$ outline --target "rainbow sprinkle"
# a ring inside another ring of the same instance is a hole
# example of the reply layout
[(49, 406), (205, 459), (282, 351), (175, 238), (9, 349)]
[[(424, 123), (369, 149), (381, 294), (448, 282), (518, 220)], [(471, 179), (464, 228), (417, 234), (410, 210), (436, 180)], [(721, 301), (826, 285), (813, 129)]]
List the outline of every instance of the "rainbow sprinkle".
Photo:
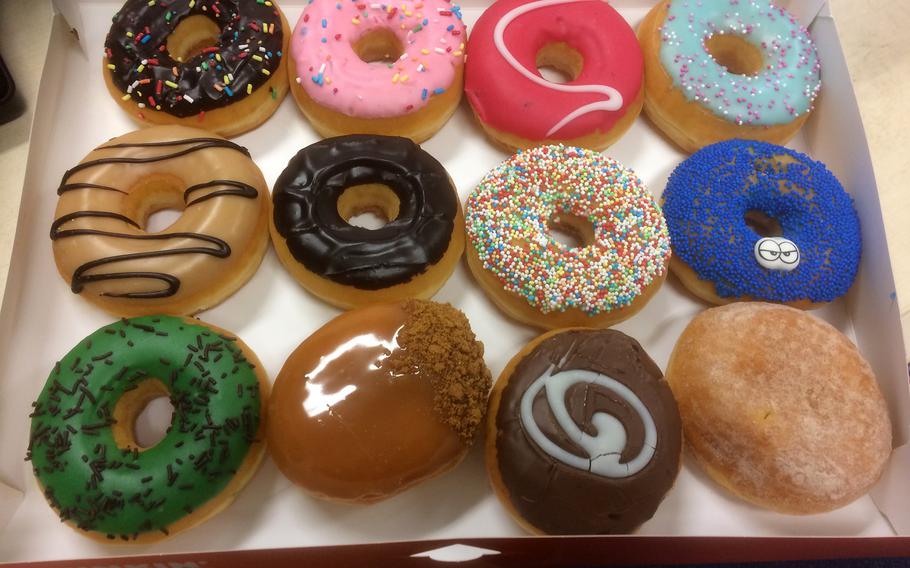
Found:
[[(670, 254), (670, 238), (661, 210), (635, 173), (612, 159), (582, 148), (553, 145), (521, 151), (486, 175), (467, 200), (466, 227), (468, 237), (484, 267), (498, 277), (505, 289), (526, 299), (528, 303), (545, 313), (575, 308), (592, 315), (629, 305), (651, 282), (665, 274)], [(557, 241), (549, 233), (549, 221), (561, 214), (568, 214), (587, 219), (594, 229), (594, 244), (573, 249)]]

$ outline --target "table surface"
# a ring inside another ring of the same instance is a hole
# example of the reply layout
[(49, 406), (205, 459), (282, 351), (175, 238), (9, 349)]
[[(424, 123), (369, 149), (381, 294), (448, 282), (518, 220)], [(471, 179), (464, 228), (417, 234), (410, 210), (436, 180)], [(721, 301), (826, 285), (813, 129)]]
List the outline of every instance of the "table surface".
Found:
[[(910, 223), (903, 222), (910, 212), (910, 194), (906, 194), (905, 180), (910, 179), (910, 162), (906, 150), (910, 142), (910, 105), (894, 103), (906, 99), (910, 84), (910, 50), (905, 46), (906, 27), (910, 22), (910, 2), (887, 0), (831, 0), (831, 8), (835, 18), (863, 119), (879, 191), (889, 249), (891, 253), (897, 298), (901, 309), (905, 345), (910, 354), (910, 257), (902, 252), (910, 249)], [(1, 0), (0, 5), (0, 51), (16, 82), (18, 99), (13, 105), (24, 109), (19, 117), (0, 125), (0, 175), (4, 182), (0, 187), (0, 299), (4, 290), (26, 163), (29, 131), (52, 20), (50, 0)]]

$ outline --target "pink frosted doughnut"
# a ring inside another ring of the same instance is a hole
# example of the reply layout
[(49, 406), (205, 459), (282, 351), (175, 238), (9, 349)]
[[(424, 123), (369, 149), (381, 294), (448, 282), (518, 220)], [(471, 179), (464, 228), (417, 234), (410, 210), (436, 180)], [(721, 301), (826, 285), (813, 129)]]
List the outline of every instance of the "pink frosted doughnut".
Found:
[[(640, 112), (643, 99), (643, 57), (634, 31), (615, 9), (603, 0), (498, 0), (483, 13), (474, 26), (468, 46), (465, 92), (477, 118), (491, 138), (512, 150), (550, 143), (601, 150), (613, 143), (626, 132)], [(564, 84), (549, 81), (538, 73), (538, 66), (559, 68), (572, 79)]]
[[(354, 133), (391, 134), (411, 137), (419, 141), (432, 135), (454, 111), (461, 97), (466, 32), (459, 7), (446, 0), (430, 0), (390, 4), (352, 0), (313, 0), (305, 9), (292, 35), (289, 61), (293, 92), (299, 106), (321, 135), (330, 136)], [(390, 56), (394, 61), (368, 62), (362, 59), (363, 43), (373, 43), (372, 52)]]

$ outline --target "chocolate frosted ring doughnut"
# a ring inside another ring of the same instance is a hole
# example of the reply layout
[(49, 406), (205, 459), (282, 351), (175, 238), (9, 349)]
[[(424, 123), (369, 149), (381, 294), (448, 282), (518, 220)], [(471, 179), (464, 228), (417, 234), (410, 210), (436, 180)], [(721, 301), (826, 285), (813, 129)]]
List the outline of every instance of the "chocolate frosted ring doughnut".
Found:
[(114, 18), (105, 42), (104, 76), (110, 93), (121, 107), (142, 124), (178, 124), (201, 127), (224, 136), (234, 136), (259, 125), (277, 109), (288, 89), (287, 66), (281, 63), (289, 42), (288, 24), (274, 1), (239, 0), (150, 2), (146, 0), (127, 0)]
[(618, 331), (575, 328), (550, 332), (532, 341), (510, 361), (495, 384), (488, 406), (486, 446), (487, 468), (496, 495), (519, 524), (530, 532), (549, 534), (610, 534), (629, 533), (651, 517), (674, 483), (681, 464), (682, 431), (679, 412), (674, 398), (658, 367), (635, 340)]
[[(310, 292), (328, 302), (344, 308), (379, 302), (431, 297), (450, 276), (464, 248), (463, 217), (456, 190), (443, 165), (407, 138), (365, 135), (351, 135), (323, 140), (301, 150), (289, 163), (276, 182), (273, 193), (274, 210), (271, 227), (273, 240), (280, 259), (292, 275)], [(384, 216), (389, 222), (379, 229), (372, 230), (348, 224), (348, 219), (368, 211)]]

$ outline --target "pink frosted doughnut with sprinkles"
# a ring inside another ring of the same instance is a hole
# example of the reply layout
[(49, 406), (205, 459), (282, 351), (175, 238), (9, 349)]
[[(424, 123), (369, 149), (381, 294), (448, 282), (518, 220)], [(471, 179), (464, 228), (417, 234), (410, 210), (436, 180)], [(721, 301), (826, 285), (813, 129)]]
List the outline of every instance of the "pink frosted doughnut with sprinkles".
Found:
[(289, 66), (292, 92), (298, 105), (320, 135), (327, 137), (358, 133), (405, 136), (419, 142), (432, 136), (448, 119), (457, 107), (462, 93), (465, 42), (467, 37), (459, 7), (447, 0), (430, 0), (383, 3), (358, 0), (311, 0), (304, 10), (291, 39)]
[(809, 33), (793, 15), (769, 0), (665, 0), (651, 10), (639, 28), (638, 33), (645, 59), (645, 112), (675, 142), (689, 152), (720, 141), (738, 138), (759, 140), (781, 145), (793, 137), (809, 116), (821, 88), (820, 64), (816, 48)]
[[(520, 151), (486, 175), (469, 197), (466, 206), (466, 232), (470, 245), (466, 247), (469, 267), (480, 284), (494, 302), (509, 315), (522, 322), (543, 328), (584, 327), (606, 327), (631, 317), (645, 305), (665, 280), (671, 252), (668, 229), (660, 208), (635, 173), (613, 159), (586, 149), (555, 144)], [(575, 236), (579, 246), (570, 246), (553, 238), (553, 228)]]

